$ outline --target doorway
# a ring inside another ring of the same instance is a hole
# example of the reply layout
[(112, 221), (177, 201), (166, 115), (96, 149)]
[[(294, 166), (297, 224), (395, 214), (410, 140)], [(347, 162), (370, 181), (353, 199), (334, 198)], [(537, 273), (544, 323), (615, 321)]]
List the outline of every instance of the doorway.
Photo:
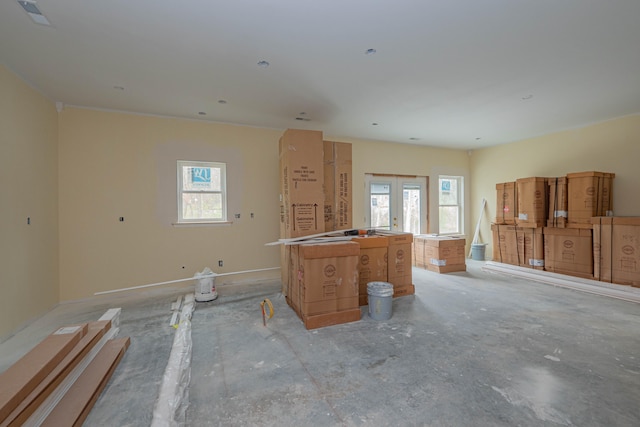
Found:
[(425, 234), (428, 228), (427, 217), (427, 188), (428, 178), (414, 176), (365, 174), (366, 195), (365, 220), (368, 227), (399, 232), (409, 232), (415, 234)]

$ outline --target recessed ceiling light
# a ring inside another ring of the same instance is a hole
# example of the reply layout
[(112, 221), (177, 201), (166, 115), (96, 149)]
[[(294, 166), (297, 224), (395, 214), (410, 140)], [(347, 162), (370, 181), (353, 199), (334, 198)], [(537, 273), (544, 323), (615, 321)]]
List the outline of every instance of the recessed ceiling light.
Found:
[(302, 111), (304, 112), (300, 112), (299, 115), (304, 116), (302, 115), (306, 115), (306, 112)]
[(222, 99), (221, 99), (217, 101), (219, 104), (227, 104), (227, 101)]
[(203, 116), (207, 115), (206, 114), (206, 112), (201, 111), (197, 113), (200, 115)]
[(420, 140), (420, 138), (414, 137), (410, 137), (409, 140), (416, 141)]
[(531, 94), (524, 96), (520, 99), (524, 100), (528, 100), (533, 98), (533, 95)]
[(365, 55), (372, 55), (376, 53), (377, 51), (376, 49), (370, 48), (365, 51)]
[(481, 137), (476, 137), (475, 140), (481, 140)]
[(115, 85), (114, 84), (113, 89), (123, 91), (126, 89), (123, 86)]
[(295, 120), (300, 121), (310, 121), (311, 119), (304, 117), (296, 117)]
[(372, 122), (372, 126), (378, 126), (378, 123), (374, 122), (373, 124)]
[(270, 63), (268, 61), (262, 60), (258, 62), (257, 65), (262, 68), (266, 68), (269, 67)]

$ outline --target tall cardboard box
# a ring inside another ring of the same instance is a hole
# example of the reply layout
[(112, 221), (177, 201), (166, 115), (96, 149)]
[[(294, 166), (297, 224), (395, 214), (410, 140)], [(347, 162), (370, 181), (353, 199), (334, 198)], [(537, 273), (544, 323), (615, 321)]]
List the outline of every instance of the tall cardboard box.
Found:
[(492, 224), (493, 246), (493, 250), (492, 259), (495, 261), (517, 266), (542, 270), (545, 264), (545, 260), (543, 233), (543, 228), (509, 226)]
[(591, 229), (591, 218), (601, 216), (613, 216), (613, 207), (612, 192), (613, 180), (616, 174), (610, 173), (592, 171), (594, 172), (567, 173), (568, 189), (568, 227)]
[(419, 259), (417, 253), (414, 257), (416, 261), (415, 265), (425, 269), (439, 273), (446, 273), (460, 271), (466, 271), (465, 250), (465, 239), (460, 237), (429, 235), (416, 235), (414, 238), (414, 248), (419, 248), (420, 254), (422, 259)]
[(545, 270), (557, 273), (564, 274), (591, 279), (593, 278), (593, 234), (591, 229), (571, 228), (552, 228), (546, 227), (543, 232), (544, 234), (544, 254)]
[(549, 201), (549, 206), (547, 224), (548, 227), (566, 228), (568, 212), (568, 202), (567, 179), (566, 177), (547, 178)]
[(360, 319), (360, 311), (358, 297), (358, 263), (360, 247), (356, 242), (338, 242), (336, 243), (308, 244), (298, 245), (297, 260), (295, 264), (297, 272), (296, 277), (299, 295), (299, 314), (308, 329)]
[(516, 182), (496, 183), (496, 200), (497, 202), (495, 224), (506, 224), (515, 225), (517, 216), (517, 201), (518, 199)]
[(517, 248), (518, 248), (516, 232), (517, 227), (512, 225), (493, 224), (491, 225), (492, 233), (493, 249), (492, 256), (492, 260), (498, 262), (513, 265), (519, 265), (519, 261)]
[(547, 203), (548, 197), (547, 191), (548, 191), (547, 179), (540, 177), (532, 177), (528, 178), (521, 178), (516, 180), (517, 188), (517, 199), (518, 213), (516, 222), (519, 227), (544, 227), (547, 221), (548, 207)]
[(360, 252), (358, 264), (359, 290), (359, 306), (368, 305), (368, 298), (367, 283), (379, 281), (386, 282), (388, 278), (388, 247), (389, 241), (387, 236), (366, 236), (364, 237), (354, 237), (353, 241), (359, 244), (360, 248)]
[(324, 175), (323, 152), (323, 132), (303, 130), (289, 129), (283, 133), (279, 143), (281, 206), (281, 238), (289, 238), (300, 237), (324, 232)]
[(324, 209), (325, 231), (343, 230), (352, 228), (352, 145), (347, 143), (324, 141), (324, 190), (325, 198)]
[(640, 287), (640, 217), (593, 217), (594, 279), (606, 282)]
[(388, 277), (387, 281), (393, 285), (394, 289), (394, 297), (396, 297), (413, 294), (415, 289), (412, 283), (412, 252), (413, 234), (409, 233), (393, 235), (388, 236), (389, 241), (388, 252)]

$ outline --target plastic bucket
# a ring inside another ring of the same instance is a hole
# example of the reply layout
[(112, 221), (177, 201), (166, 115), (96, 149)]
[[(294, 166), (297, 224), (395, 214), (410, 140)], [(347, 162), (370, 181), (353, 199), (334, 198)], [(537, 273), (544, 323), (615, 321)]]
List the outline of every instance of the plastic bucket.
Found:
[(486, 243), (482, 243), (480, 244), (472, 244), (471, 251), (473, 260), (484, 261), (485, 259), (485, 249), (487, 245)]
[[(211, 277), (198, 278), (195, 288), (195, 300), (199, 302), (207, 302), (215, 300), (218, 296), (215, 285), (215, 276)], [(195, 277), (210, 275), (214, 273), (202, 272), (204, 273), (197, 273)]]
[(393, 284), (386, 282), (371, 282), (367, 284), (368, 302), (368, 312), (370, 317), (375, 320), (386, 320), (390, 319), (392, 312), (393, 288)]

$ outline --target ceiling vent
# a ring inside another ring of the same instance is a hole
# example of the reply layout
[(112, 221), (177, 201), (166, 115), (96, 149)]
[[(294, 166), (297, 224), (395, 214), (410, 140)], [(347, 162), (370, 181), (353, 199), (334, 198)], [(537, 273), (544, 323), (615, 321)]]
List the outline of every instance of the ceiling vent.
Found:
[(47, 19), (41, 12), (37, 6), (35, 2), (20, 0), (17, 1), (23, 9), (24, 9), (34, 22), (38, 24), (50, 26), (51, 24)]

